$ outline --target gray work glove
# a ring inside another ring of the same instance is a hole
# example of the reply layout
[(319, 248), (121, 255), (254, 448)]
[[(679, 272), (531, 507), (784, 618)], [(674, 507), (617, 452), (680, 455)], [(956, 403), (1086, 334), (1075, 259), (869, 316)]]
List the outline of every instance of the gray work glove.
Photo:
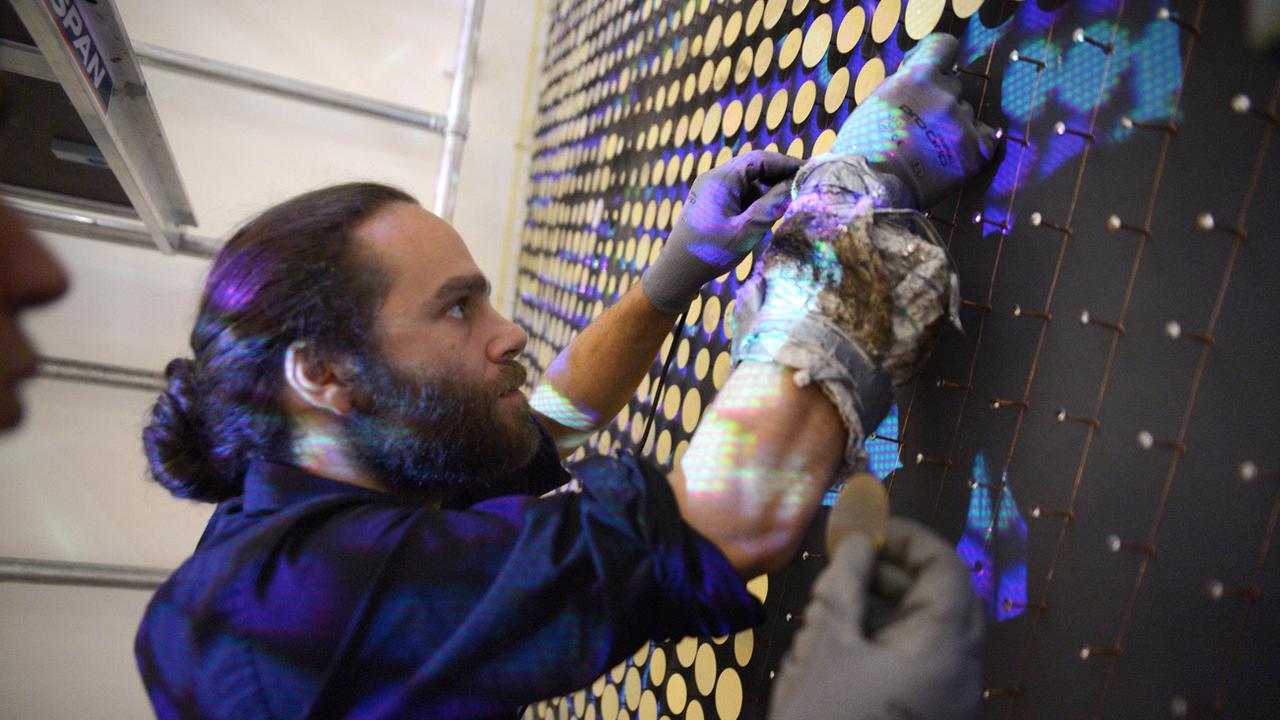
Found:
[[(885, 547), (878, 556), (866, 534), (853, 534), (842, 542), (814, 587), (814, 596), (804, 612), (805, 622), (781, 668), (772, 691), (769, 717), (773, 720), (887, 720), (900, 719), (958, 720), (976, 717), (980, 699), (981, 668), (980, 657), (984, 628), (981, 605), (971, 586), (968, 570), (942, 538), (922, 525), (899, 518), (892, 519)], [(869, 604), (893, 604), (889, 616), (867, 629)]]
[(789, 180), (800, 167), (802, 161), (781, 154), (756, 150), (735, 158), (700, 176), (693, 184), (679, 219), (657, 259), (642, 276), (642, 289), (658, 310), (674, 315), (683, 311), (705, 283), (731, 269), (756, 246), (770, 228), (782, 215), (790, 201)]
[(872, 169), (886, 176), (882, 179), (891, 190), (893, 207), (929, 208), (954, 191), (987, 163), (995, 150), (996, 130), (975, 119), (972, 106), (960, 98), (961, 82), (951, 70), (960, 50), (959, 40), (947, 34), (937, 33), (924, 37), (904, 58), (898, 69), (853, 111), (840, 130), (830, 152), (835, 155), (850, 154), (864, 157)]

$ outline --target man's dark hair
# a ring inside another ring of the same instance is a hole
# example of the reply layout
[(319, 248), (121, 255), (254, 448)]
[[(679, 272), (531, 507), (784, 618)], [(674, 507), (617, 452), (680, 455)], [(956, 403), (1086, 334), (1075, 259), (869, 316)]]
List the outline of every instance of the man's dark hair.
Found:
[(357, 357), (367, 348), (377, 310), (389, 281), (386, 272), (360, 251), (352, 230), (384, 208), (397, 202), (416, 203), (415, 199), (398, 189), (374, 183), (352, 183), (314, 190), (268, 209), (239, 229), (219, 252), (208, 276), (191, 340), (194, 359), (174, 358), (165, 371), (170, 385), (153, 406), (151, 420), (142, 435), (152, 477), (178, 497), (217, 502), (243, 493), (243, 476), (251, 459), (292, 461), (290, 425), (281, 408), (284, 353), (291, 343), (304, 338), (315, 351)]

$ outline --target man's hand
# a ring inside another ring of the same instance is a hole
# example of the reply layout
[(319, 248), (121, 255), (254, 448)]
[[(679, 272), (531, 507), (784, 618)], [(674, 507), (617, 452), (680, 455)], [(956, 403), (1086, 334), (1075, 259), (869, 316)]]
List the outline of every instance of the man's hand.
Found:
[(958, 40), (949, 35), (938, 33), (925, 37), (905, 56), (898, 70), (855, 109), (841, 128), (830, 153), (862, 155), (872, 169), (896, 177), (904, 186), (894, 199), (895, 207), (929, 208), (959, 188), (966, 179), (981, 169), (992, 156), (996, 138), (994, 129), (975, 119), (973, 108), (960, 98), (961, 82), (951, 71), (960, 49)]
[(932, 720), (975, 718), (980, 697), (980, 648), (984, 629), (980, 604), (971, 587), (969, 573), (945, 541), (923, 525), (897, 518), (891, 523), (885, 549), (877, 556), (867, 535), (854, 534), (842, 542), (815, 585), (814, 596), (804, 613), (805, 621), (773, 687), (770, 716), (773, 720), (837, 718), (885, 720), (927, 718)]
[(801, 165), (801, 161), (778, 153), (752, 151), (700, 176), (694, 183), (680, 217), (658, 258), (642, 277), (643, 291), (656, 308), (671, 315), (681, 313), (704, 284), (734, 267), (759, 241), (784, 212), (790, 200), (788, 182)]

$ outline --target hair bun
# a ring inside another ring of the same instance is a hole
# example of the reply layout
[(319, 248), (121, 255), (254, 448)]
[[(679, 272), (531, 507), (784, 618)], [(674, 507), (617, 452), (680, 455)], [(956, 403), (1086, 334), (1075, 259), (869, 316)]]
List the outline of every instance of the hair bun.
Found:
[(143, 439), (152, 477), (177, 497), (213, 502), (222, 500), (221, 481), (212, 465), (207, 441), (197, 412), (198, 400), (195, 363), (187, 358), (176, 358), (168, 363), (164, 373), (170, 384), (153, 405), (150, 422), (143, 430)]

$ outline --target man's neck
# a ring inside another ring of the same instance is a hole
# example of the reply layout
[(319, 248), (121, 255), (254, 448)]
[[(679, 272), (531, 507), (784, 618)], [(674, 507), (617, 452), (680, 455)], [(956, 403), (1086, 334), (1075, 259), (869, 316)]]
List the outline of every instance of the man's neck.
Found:
[(329, 479), (385, 493), (392, 492), (387, 486), (376, 479), (372, 473), (353, 457), (345, 438), (339, 428), (303, 419), (295, 419), (293, 426), (293, 452), (294, 464), (310, 473)]

